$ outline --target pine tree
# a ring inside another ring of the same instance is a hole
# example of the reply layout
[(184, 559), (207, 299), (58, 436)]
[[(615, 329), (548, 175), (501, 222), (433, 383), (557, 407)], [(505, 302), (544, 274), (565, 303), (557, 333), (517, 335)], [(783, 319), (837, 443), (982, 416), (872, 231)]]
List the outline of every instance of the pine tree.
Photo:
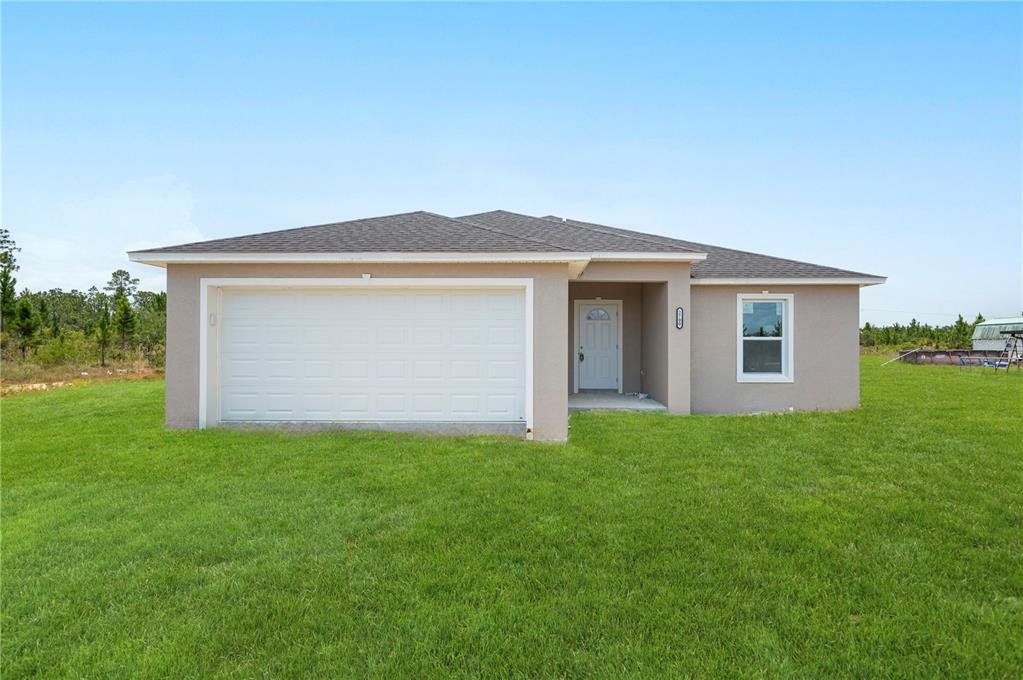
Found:
[(13, 323), (15, 333), (18, 338), (18, 344), (24, 360), (27, 354), (27, 350), (38, 342), (37, 334), (41, 324), (41, 319), (39, 315), (33, 308), (27, 299), (22, 298), (17, 305)]
[(15, 316), (16, 307), (15, 302), (15, 288), (17, 281), (13, 274), (13, 269), (6, 267), (0, 267), (0, 328), (6, 329), (13, 320)]
[(42, 297), (36, 297), (38, 305), (38, 313), (41, 325), (40, 328), (45, 331), (48, 327), (47, 323), (50, 319), (51, 313), (46, 299)]
[(949, 341), (953, 348), (964, 348), (969, 344), (973, 329), (969, 323), (968, 324), (960, 313), (955, 323), (951, 326), (949, 334)]
[(19, 269), (14, 254), (20, 251), (11, 237), (9, 231), (5, 229), (0, 229), (0, 328), (7, 328), (14, 318), (16, 311), (15, 297), (17, 281), (13, 273)]
[(117, 297), (115, 317), (114, 321), (119, 336), (121, 352), (123, 357), (127, 345), (134, 337), (136, 331), (137, 321), (137, 316), (127, 297)]
[(100, 316), (104, 307), (108, 305), (109, 299), (107, 295), (99, 290), (96, 286), (91, 286), (83, 296), (83, 302), (86, 313), (82, 325), (82, 329), (88, 334), (93, 333)]
[(96, 338), (100, 353), (100, 365), (105, 366), (106, 351), (109, 347), (111, 338), (110, 318), (109, 307), (104, 303), (96, 327)]
[(115, 300), (121, 298), (133, 298), (136, 294), (140, 279), (132, 278), (126, 270), (118, 270), (113, 272), (110, 280), (104, 288)]

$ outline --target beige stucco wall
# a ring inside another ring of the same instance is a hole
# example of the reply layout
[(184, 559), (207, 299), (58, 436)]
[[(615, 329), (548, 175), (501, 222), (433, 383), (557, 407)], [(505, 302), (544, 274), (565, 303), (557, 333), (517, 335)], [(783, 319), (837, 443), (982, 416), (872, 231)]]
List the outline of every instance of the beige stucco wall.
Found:
[[(574, 337), (573, 300), (598, 298), (623, 300), (623, 374), (625, 391), (645, 391), (666, 405), (670, 413), (715, 413), (854, 408), (859, 402), (858, 347), (859, 288), (855, 286), (818, 286), (768, 287), (769, 292), (794, 294), (794, 382), (789, 384), (753, 384), (736, 382), (736, 293), (763, 293), (764, 286), (690, 286), (688, 265), (649, 263), (594, 263), (570, 286), (567, 265), (550, 264), (466, 265), (170, 265), (167, 272), (168, 312), (166, 419), (168, 427), (195, 428), (198, 424), (199, 344), (199, 278), (262, 277), (295, 277), (352, 278), (367, 273), (377, 278), (479, 277), (532, 278), (534, 282), (534, 439), (560, 441), (567, 437), (567, 394), (572, 390)], [(675, 328), (675, 307), (686, 309), (686, 326), (681, 332)]]
[[(590, 264), (579, 278), (579, 282), (642, 282), (641, 291), (641, 389), (665, 405), (671, 414), (686, 414), (690, 412), (690, 376), (691, 326), (689, 322), (690, 300), (690, 264), (648, 262), (626, 263), (594, 262)], [(675, 310), (679, 306), (686, 311), (686, 325), (681, 331), (675, 327)]]
[(622, 348), (623, 390), (628, 393), (641, 391), (642, 284), (626, 283), (577, 282), (572, 280), (569, 284), (569, 301), (567, 317), (569, 340), (567, 349), (568, 355), (568, 383), (570, 391), (574, 386), (575, 361), (578, 350), (578, 343), (575, 336), (576, 324), (575, 300), (592, 300), (599, 297), (605, 300), (620, 300), (622, 304)]
[(168, 427), (193, 428), (198, 427), (199, 361), (199, 283), (201, 278), (256, 277), (292, 277), (355, 278), (367, 273), (376, 278), (412, 278), (427, 277), (532, 278), (534, 299), (533, 435), (536, 440), (557, 441), (567, 438), (568, 365), (565, 350), (568, 338), (564, 317), (568, 302), (568, 266), (563, 264), (454, 265), (348, 265), (312, 264), (306, 265), (236, 264), (202, 265), (172, 264), (167, 268), (168, 316), (166, 379), (166, 422)]
[[(794, 286), (790, 287), (756, 286), (692, 286), (692, 412), (697, 413), (731, 413), (797, 410), (829, 410), (855, 408), (859, 402), (859, 359), (858, 354), (859, 288), (855, 286)], [(778, 384), (738, 383), (736, 377), (737, 293), (761, 293), (765, 290), (774, 293), (789, 293), (793, 295), (794, 315), (794, 382)]]
[(667, 285), (663, 283), (644, 283), (642, 287), (643, 314), (647, 331), (642, 337), (642, 391), (648, 393), (654, 399), (666, 404), (669, 397), (668, 384), (668, 375), (666, 357), (668, 335), (660, 329), (661, 324), (657, 318), (660, 312), (667, 304)]

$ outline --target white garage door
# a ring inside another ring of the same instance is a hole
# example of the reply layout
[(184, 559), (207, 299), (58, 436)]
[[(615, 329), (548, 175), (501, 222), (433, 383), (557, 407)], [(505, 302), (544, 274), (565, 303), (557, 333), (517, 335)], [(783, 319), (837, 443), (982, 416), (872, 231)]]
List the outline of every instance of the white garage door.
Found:
[(221, 302), (219, 392), (222, 421), (525, 421), (525, 379), (524, 296), (522, 290), (407, 290), (361, 291), (329, 289), (250, 290), (224, 289)]

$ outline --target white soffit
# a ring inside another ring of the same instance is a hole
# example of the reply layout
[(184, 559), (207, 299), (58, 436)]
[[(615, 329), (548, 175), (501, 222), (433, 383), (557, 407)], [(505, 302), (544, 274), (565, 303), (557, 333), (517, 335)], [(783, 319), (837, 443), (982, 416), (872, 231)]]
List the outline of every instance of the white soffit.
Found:
[(813, 285), (857, 285), (862, 287), (886, 283), (887, 277), (820, 277), (814, 278), (810, 277), (774, 278), (734, 278), (695, 278), (690, 281), (692, 286), (757, 286), (770, 285), (774, 286)]

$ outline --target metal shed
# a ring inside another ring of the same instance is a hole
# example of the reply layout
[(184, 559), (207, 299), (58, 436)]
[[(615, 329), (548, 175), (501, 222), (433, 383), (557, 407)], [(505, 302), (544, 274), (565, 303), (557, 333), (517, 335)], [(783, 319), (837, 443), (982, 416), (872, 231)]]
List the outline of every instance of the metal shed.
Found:
[(1017, 317), (987, 320), (977, 325), (972, 338), (972, 350), (1000, 351), (1005, 347), (1007, 336), (1002, 334), (1003, 331), (1016, 330), (1023, 330), (1023, 317)]

